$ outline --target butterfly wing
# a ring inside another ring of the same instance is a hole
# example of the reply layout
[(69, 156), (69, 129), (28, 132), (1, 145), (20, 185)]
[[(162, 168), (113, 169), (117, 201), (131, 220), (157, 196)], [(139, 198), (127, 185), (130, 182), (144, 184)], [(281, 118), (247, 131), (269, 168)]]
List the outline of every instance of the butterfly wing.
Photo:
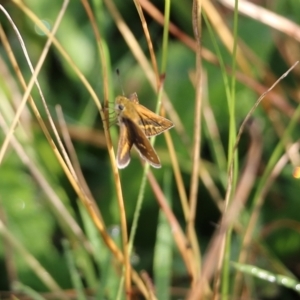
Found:
[(141, 105), (137, 105), (136, 109), (139, 116), (138, 124), (141, 129), (145, 134), (148, 137), (155, 136), (173, 127), (175, 125), (171, 121), (165, 118), (160, 116)]
[(159, 158), (157, 154), (142, 129), (130, 120), (123, 120), (126, 122), (126, 126), (128, 126), (130, 132), (132, 132), (132, 142), (133, 144), (136, 148), (142, 158), (146, 161), (152, 166), (156, 168), (160, 168), (161, 166)]
[(132, 147), (133, 144), (132, 135), (124, 123), (120, 123), (120, 134), (118, 146), (117, 157), (117, 165), (119, 169), (122, 169), (126, 167), (129, 163), (131, 158), (130, 155), (130, 151)]
[(130, 101), (136, 103), (134, 104), (139, 104), (139, 102), (138, 98), (137, 93), (133, 93), (129, 95), (128, 98)]

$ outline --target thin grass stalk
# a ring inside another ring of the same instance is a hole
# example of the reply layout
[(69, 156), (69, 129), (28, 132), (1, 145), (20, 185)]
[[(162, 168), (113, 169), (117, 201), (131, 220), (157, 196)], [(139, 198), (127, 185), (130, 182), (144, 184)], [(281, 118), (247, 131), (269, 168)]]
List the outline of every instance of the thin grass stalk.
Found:
[[(235, 0), (234, 20), (233, 31), (233, 40), (232, 63), (231, 90), (229, 102), (229, 134), (228, 157), (228, 168), (229, 170), (231, 161), (234, 161), (231, 180), (227, 184), (232, 185), (230, 189), (234, 194), (236, 191), (236, 186), (238, 170), (238, 158), (237, 153), (234, 148), (236, 141), (236, 126), (235, 103), (235, 97), (236, 93), (235, 89), (236, 85), (236, 70), (237, 62), (238, 40), (238, 0)], [(223, 257), (222, 279), (221, 292), (222, 298), (227, 299), (229, 294), (230, 287), (229, 264), (229, 260), (231, 249), (231, 245), (232, 227), (229, 227), (225, 239), (226, 239), (224, 252)], [(233, 194), (228, 198), (229, 202), (225, 202), (225, 208), (229, 205), (234, 195)]]
[[(243, 238), (241, 250), (238, 261), (242, 264), (247, 261), (247, 250), (249, 245), (252, 238), (252, 233), (254, 229), (263, 200), (268, 189), (270, 185), (270, 179), (274, 178), (270, 175), (272, 166), (269, 170), (265, 169), (265, 172), (259, 184), (259, 188), (256, 190), (256, 194), (254, 196), (254, 201), (251, 210), (250, 219), (248, 223), (247, 227), (244, 233)], [(239, 141), (242, 133), (249, 119), (253, 112), (266, 95), (267, 93), (271, 92), (274, 87), (284, 78), (288, 75), (288, 73), (298, 64), (298, 60), (293, 66), (278, 79), (276, 81), (267, 91), (262, 94), (250, 111), (247, 115), (240, 127), (237, 137), (236, 148)], [(241, 273), (236, 273), (236, 285), (234, 291), (234, 296), (237, 297), (241, 288)], [(269, 166), (272, 159), (274, 166), (278, 158), (273, 159), (271, 156), (268, 166)], [(283, 134), (281, 141), (283, 141), (282, 147), (284, 147), (285, 143)], [(276, 148), (273, 153), (274, 155), (277, 148)], [(277, 147), (279, 147), (279, 143)]]
[(11, 244), (14, 249), (18, 251), (18, 252), (24, 260), (30, 267), (40, 280), (44, 283), (47, 288), (52, 291), (59, 292), (59, 296), (63, 299), (68, 299), (62, 289), (58, 284), (50, 275), (44, 268), (36, 259), (36, 258), (29, 253), (25, 248), (10, 232), (2, 222), (0, 219), (0, 233), (3, 238), (6, 239), (9, 244)]
[[(49, 133), (38, 112), (34, 102), (32, 102), (33, 108), (37, 116), (44, 133), (48, 141), (53, 148), (54, 152), (66, 175), (78, 196), (82, 200), (84, 205), (88, 208), (88, 211), (95, 224), (97, 228), (100, 232), (105, 242), (105, 243), (119, 261), (123, 263), (123, 255), (119, 251), (119, 250), (113, 241), (107, 233), (106, 233), (104, 225), (98, 217), (92, 204), (85, 194), (83, 194), (81, 189), (73, 178), (58, 151)], [(147, 292), (144, 287), (143, 283), (140, 279), (138, 275), (134, 272), (132, 276), (139, 287), (139, 288), (144, 295), (147, 295)]]
[[(103, 119), (103, 110), (99, 111), (103, 121), (104, 131), (106, 139), (108, 151), (113, 171), (114, 180), (116, 188), (117, 198), (119, 207), (121, 228), (123, 249), (124, 255), (124, 267), (125, 285), (125, 289), (126, 299), (129, 299), (131, 294), (131, 284), (130, 265), (130, 261), (128, 245), (127, 225), (125, 208), (121, 184), (119, 173), (115, 159), (115, 154), (113, 148), (109, 130), (108, 115), (108, 110), (106, 111), (106, 115)], [(108, 79), (106, 57), (102, 45), (102, 41), (100, 33), (96, 25), (96, 21), (92, 10), (87, 0), (81, 0), (91, 21), (92, 26), (96, 39), (98, 47), (101, 62), (103, 79), (105, 108), (109, 106), (109, 96)]]
[[(93, 250), (91, 246), (81, 229), (76, 222), (69, 212), (62, 203), (62, 202), (46, 180), (41, 173), (33, 160), (27, 155), (25, 151), (21, 145), (13, 135), (11, 142), (12, 146), (22, 162), (28, 169), (48, 198), (51, 204), (55, 209), (59, 222), (64, 229), (66, 225), (70, 228), (72, 233), (75, 237), (84, 247), (88, 253), (92, 254)], [(5, 133), (8, 132), (8, 128), (1, 114), (0, 115), (0, 125)]]
[(220, 174), (220, 180), (225, 187), (227, 182), (224, 182), (224, 176), (221, 175), (226, 173), (226, 156), (224, 148), (221, 141), (221, 137), (220, 132), (218, 128), (216, 119), (213, 111), (211, 106), (208, 101), (207, 82), (207, 75), (205, 72), (203, 75), (203, 87), (204, 91), (203, 96), (203, 114), (205, 125), (207, 130), (208, 138), (208, 142), (211, 143), (211, 146), (214, 157), (214, 161), (215, 161), (218, 167)]
[[(215, 257), (219, 256), (219, 249), (223, 239), (224, 234), (225, 235), (228, 228), (237, 216), (241, 208), (240, 206), (235, 206), (236, 201), (238, 201), (237, 197), (235, 197), (227, 210), (224, 214), (222, 221), (219, 227), (219, 230), (215, 232), (214, 236), (211, 240), (211, 244), (208, 248), (207, 255), (205, 261), (203, 265), (203, 271), (201, 280), (199, 280), (196, 287), (192, 291), (188, 299), (189, 300), (195, 300), (200, 298), (204, 290), (203, 286), (205, 282), (205, 280), (209, 280), (213, 274), (214, 269), (216, 262)], [(298, 64), (297, 62), (286, 72), (272, 85), (270, 89), (265, 92), (257, 101), (247, 115), (239, 130), (237, 137), (236, 143), (234, 147), (234, 152), (237, 147), (246, 122), (250, 117), (259, 104), (266, 95), (269, 92)], [(291, 128), (292, 126), (293, 128), (300, 113), (300, 106), (299, 106), (292, 119), (290, 123)], [(229, 176), (230, 177), (232, 176), (233, 162), (231, 162)], [(230, 193), (230, 185), (226, 192), (226, 197), (229, 197)], [(261, 183), (260, 186), (263, 187), (265, 183)], [(260, 192), (256, 192), (256, 195), (260, 195)], [(265, 175), (264, 178), (268, 178), (268, 175)], [(276, 146), (279, 147), (280, 143)], [(254, 207), (257, 209), (260, 207)], [(229, 181), (231, 180), (229, 177)]]
[[(224, 84), (225, 92), (227, 101), (229, 106), (229, 100), (231, 96), (230, 85), (229, 80), (227, 74), (225, 63), (222, 56), (221, 52), (212, 27), (208, 18), (205, 12), (203, 12), (203, 18), (208, 29), (211, 40), (214, 46), (215, 51), (216, 51), (219, 63)], [(224, 186), (225, 189), (227, 185), (227, 182)], [(228, 168), (227, 171), (228, 173)]]
[[(239, 12), (256, 20), (272, 28), (277, 30), (294, 39), (299, 42), (300, 40), (300, 26), (291, 20), (285, 17), (279, 15), (269, 10), (249, 1), (240, 1), (239, 6)], [(223, 5), (231, 9), (233, 6), (233, 0), (219, 0)]]
[[(13, 53), (10, 47), (7, 39), (1, 27), (0, 28), (0, 33), (3, 43), (4, 46), (15, 69), (17, 75), (21, 83), (21, 84), (24, 88), (25, 91), (26, 89), (26, 84), (18, 67), (18, 65), (13, 55)], [(45, 124), (41, 118), (41, 117), (33, 100), (30, 95), (28, 101), (31, 106), (44, 133), (49, 143), (52, 147), (55, 147), (55, 154), (59, 155), (56, 147), (49, 133)], [(62, 213), (63, 211), (66, 215), (65, 220), (69, 220), (69, 225), (74, 224), (70, 227), (73, 228), (77, 228), (76, 233), (77, 231), (77, 235), (80, 231), (82, 234), (82, 231), (77, 229), (79, 228), (76, 223), (72, 218), (68, 218), (67, 216), (68, 214), (57, 198), (58, 197), (54, 197), (50, 196), (54, 193), (51, 193), (47, 195), (49, 195), (49, 199), (52, 199), (52, 203), (56, 208), (60, 207), (61, 208), (57, 210)], [(42, 176), (38, 176), (39, 172), (36, 172), (34, 168), (33, 170), (31, 164), (29, 163), (28, 165), (29, 169), (34, 173), (32, 174), (36, 174), (37, 180), (41, 183), (38, 178), (42, 178)], [(49, 191), (49, 188), (45, 188), (49, 185), (45, 184), (46, 180), (43, 185), (44, 186), (46, 191)]]
[[(67, 125), (64, 118), (62, 109), (60, 105), (55, 106), (58, 118), (58, 119), (63, 139), (71, 159), (73, 165), (69, 166), (70, 171), (74, 166), (74, 172), (84, 191), (88, 197), (94, 203), (96, 203), (95, 199), (94, 199), (92, 194), (83, 175), (77, 155), (73, 144), (67, 128)], [(95, 209), (99, 218), (101, 219), (104, 224), (103, 219), (101, 213), (98, 208), (99, 207), (95, 205)]]
[[(253, 198), (253, 203), (251, 209), (250, 219), (247, 226), (243, 241), (243, 249), (246, 249), (250, 242), (253, 237), (253, 233), (265, 196), (267, 191), (265, 187), (269, 188), (269, 184), (266, 185), (271, 175), (273, 169), (281, 154), (284, 149), (285, 140), (290, 136), (296, 125), (299, 119), (300, 115), (300, 106), (298, 106), (283, 135), (281, 139), (275, 148), (271, 157), (270, 158), (265, 170), (259, 182), (257, 189)], [(247, 258), (246, 251), (242, 251), (240, 256), (239, 263), (245, 262)]]
[[(142, 180), (140, 188), (140, 191), (138, 197), (136, 213), (137, 217), (139, 215), (138, 210), (140, 209), (139, 207), (141, 206), (141, 202), (144, 186), (144, 181)], [(136, 227), (137, 221), (134, 221), (132, 229), (134, 229)], [(132, 238), (133, 240), (135, 230), (132, 230)], [(160, 91), (164, 90), (162, 89), (162, 85), (160, 83)], [(144, 174), (146, 174), (147, 170), (146, 171), (145, 169)], [(161, 96), (157, 96), (159, 97), (157, 98), (160, 99)], [(159, 104), (160, 102), (158, 99), (158, 102)], [(130, 46), (132, 46), (131, 44)], [(159, 93), (160, 95), (160, 92)], [(131, 241), (131, 238), (130, 239)]]
[[(185, 219), (186, 223), (188, 224), (190, 216), (188, 200), (185, 190), (183, 181), (179, 167), (178, 162), (176, 155), (174, 146), (169, 131), (164, 133), (168, 147), (171, 158), (172, 164), (174, 171), (176, 182), (177, 187)], [(166, 70), (167, 63), (168, 43), (169, 31), (170, 17), (170, 13), (171, 1), (167, 0), (165, 3), (164, 18), (163, 45), (161, 69), (161, 74), (165, 74)], [(197, 237), (194, 226), (191, 226), (189, 232), (189, 238), (192, 248), (194, 252), (195, 266), (196, 266), (193, 270), (192, 278), (195, 279), (200, 272), (201, 263), (200, 260), (200, 252)], [(161, 110), (164, 114), (163, 108)]]
[(140, 46), (130, 30), (127, 25), (124, 21), (121, 15), (117, 9), (113, 1), (109, 0), (103, 0), (107, 8), (115, 22), (119, 30), (132, 53), (141, 66), (144, 71), (146, 76), (154, 90), (157, 91), (156, 80), (155, 75), (151, 67)]
[(149, 170), (149, 166), (150, 167), (148, 163), (146, 163), (144, 167), (142, 178), (139, 189), (137, 200), (134, 212), (132, 224), (130, 233), (129, 242), (129, 253), (130, 255), (133, 247), (136, 232), (138, 224), (139, 217), (143, 202), (147, 178), (146, 176)]
[[(150, 71), (149, 66), (138, 44), (129, 30), (127, 26), (122, 19), (122, 18), (113, 2), (108, 0), (104, 0), (107, 7), (115, 21), (119, 29), (130, 47), (136, 46), (134, 48), (133, 54), (138, 52), (137, 56), (141, 59), (142, 59), (144, 66), (147, 65), (146, 69)], [(130, 253), (131, 243), (132, 245), (133, 237), (130, 241), (129, 239), (128, 248), (128, 254)], [(147, 72), (151, 79), (150, 81), (153, 82), (152, 80), (153, 76), (152, 76), (151, 72)], [(140, 189), (141, 193), (139, 195), (143, 195), (142, 189)], [(141, 199), (142, 196), (139, 196), (138, 199)], [(137, 205), (137, 206), (142, 204), (141, 203)]]
[[(104, 0), (105, 3), (114, 20), (117, 25), (119, 30), (132, 53), (139, 64), (143, 70), (152, 88), (157, 92), (158, 88), (155, 83), (155, 78), (156, 74), (154, 74), (153, 70), (150, 65), (144, 54), (142, 49), (124, 21), (121, 16), (113, 2), (109, 0)], [(187, 139), (188, 140), (186, 132), (182, 123), (178, 115), (174, 109), (171, 103), (168, 99), (164, 92), (164, 106), (168, 112), (168, 113), (175, 125), (175, 130), (177, 130), (182, 138), (185, 144), (188, 145)]]
[[(150, 67), (148, 62), (145, 57), (139, 45), (135, 39), (133, 35), (125, 23), (113, 2), (108, 0), (104, 0), (106, 5), (114, 19), (120, 31), (131, 50), (134, 55), (142, 66), (150, 82), (153, 87), (154, 81), (153, 72)], [(135, 216), (134, 226), (137, 226), (137, 222), (140, 208), (142, 204), (143, 195), (146, 182), (143, 178), (141, 184), (137, 202), (137, 208)], [(134, 239), (135, 233), (130, 235), (129, 244), (129, 253)], [(146, 163), (146, 167), (143, 174), (146, 174), (148, 168)], [(147, 31), (147, 26), (143, 28)], [(150, 51), (154, 48), (149, 47)]]
[[(132, 225), (130, 234), (129, 243), (129, 253), (131, 253), (137, 228), (139, 218), (142, 205), (143, 202), (145, 189), (147, 181), (147, 176), (150, 167), (148, 163), (145, 163), (141, 182), (138, 194), (137, 201), (134, 213)], [(160, 88), (158, 96), (157, 106), (157, 110), (158, 110), (158, 106), (160, 102), (159, 100), (162, 94), (161, 95), (162, 87), (162, 85), (160, 85), (161, 88)], [(152, 146), (154, 145), (155, 141), (155, 135), (152, 139), (151, 137), (151, 142)]]
[[(235, 205), (239, 205), (245, 207), (246, 202), (248, 199), (251, 191), (254, 185), (258, 170), (261, 159), (262, 151), (262, 137), (259, 126), (255, 120), (253, 122), (249, 122), (248, 126), (249, 130), (248, 129), (251, 140), (250, 145), (245, 165), (244, 170), (241, 175), (238, 183), (235, 195), (239, 202)], [(241, 281), (239, 277), (242, 274), (237, 274), (234, 281), (234, 286), (233, 299), (239, 299), (240, 296), (238, 296), (239, 284)], [(239, 298), (235, 298), (236, 295)]]
[(175, 242), (181, 255), (189, 276), (192, 276), (194, 268), (192, 265), (194, 263), (193, 258), (193, 254), (188, 244), (188, 241), (180, 226), (180, 225), (173, 212), (169, 206), (161, 189), (152, 172), (150, 170), (147, 175), (149, 182), (154, 193), (158, 201), (159, 205), (164, 212), (173, 232)]
[[(9, 290), (13, 290), (13, 283), (18, 281), (18, 269), (17, 264), (15, 260), (15, 252), (13, 249), (12, 245), (4, 239), (2, 239), (2, 248), (3, 264), (6, 271), (6, 275), (9, 288)], [(7, 215), (6, 210), (5, 212), (2, 196), (0, 199), (0, 219), (2, 222), (4, 226), (8, 224)]]
[(155, 295), (155, 288), (154, 288), (152, 280), (146, 271), (141, 271), (141, 276), (147, 287), (149, 292), (149, 298), (146, 300), (155, 300), (157, 299)]
[[(235, 124), (234, 103), (231, 101), (230, 103), (231, 95), (230, 86), (228, 78), (226, 74), (226, 70), (224, 62), (213, 31), (207, 16), (204, 12), (203, 17), (204, 19), (210, 34), (211, 39), (214, 45), (219, 61), (222, 75), (224, 83), (226, 96), (228, 103), (229, 109), (233, 110), (230, 115), (230, 120), (234, 119), (231, 124), (231, 125), (234, 130), (234, 134), (230, 134), (229, 138), (231, 141), (231, 136), (235, 136), (235, 128), (233, 125)], [(223, 263), (223, 259), (225, 254), (224, 252), (226, 248), (226, 238), (224, 235), (224, 240), (219, 244), (220, 250), (218, 260), (218, 266), (215, 274), (214, 285), (214, 293), (216, 298), (219, 293), (219, 289), (221, 281), (221, 271)], [(229, 171), (229, 176), (227, 180), (227, 184), (229, 184), (227, 190), (227, 195), (225, 198), (223, 213), (225, 212), (229, 202), (229, 196), (231, 193), (231, 184), (230, 168)], [(229, 151), (229, 156), (231, 152), (233, 151)], [(231, 147), (233, 148), (234, 143)], [(225, 182), (221, 180), (221, 182)], [(230, 146), (230, 141), (229, 144)]]
[[(208, 132), (208, 140), (211, 144), (212, 150), (215, 156), (214, 158), (218, 166), (220, 176), (220, 180), (225, 188), (226, 184), (225, 181), (226, 167), (226, 158), (224, 149), (221, 142), (220, 135), (218, 131), (217, 124), (213, 114), (213, 112), (208, 102), (206, 90), (207, 84), (206, 72), (202, 71), (203, 85), (203, 113), (205, 125)], [(220, 212), (222, 212), (224, 204), (220, 193), (211, 176), (204, 165), (202, 160), (200, 160), (200, 166), (198, 174), (199, 178), (203, 183)]]
[(166, 73), (167, 61), (168, 48), (169, 38), (169, 34), (170, 16), (171, 0), (167, 0), (165, 1), (164, 12), (164, 18), (163, 31), (162, 50), (162, 57), (161, 61), (160, 72), (161, 74), (165, 74)]
[[(197, 47), (196, 42), (193, 38), (189, 36), (175, 25), (171, 22), (169, 24), (169, 29), (170, 33), (190, 49), (196, 52)], [(163, 26), (165, 25), (164, 16), (150, 1), (144, 0), (139, 0), (141, 5), (146, 12), (159, 24)], [(209, 50), (203, 47), (202, 46), (201, 53), (203, 58), (213, 64), (217, 65), (218, 63), (217, 57)]]
[[(72, 60), (68, 54), (61, 45), (55, 37), (53, 35), (52, 40), (53, 44), (56, 48), (60, 54), (66, 61), (70, 66), (81, 81), (82, 83), (90, 94), (92, 99), (97, 107), (97, 108), (102, 115), (104, 120), (105, 118), (102, 108), (101, 103), (95, 92), (85, 77), (81, 72), (76, 65)], [(30, 11), (24, 4), (24, 3), (19, 0), (12, 0), (12, 2), (18, 6), (30, 19), (34, 21), (34, 22), (38, 27), (41, 30), (48, 36), (49, 36), (49, 31), (47, 27), (41, 22), (39, 18)]]
[(160, 78), (157, 63), (156, 57), (154, 51), (154, 49), (150, 34), (148, 28), (147, 24), (143, 11), (139, 2), (139, 0), (133, 0), (134, 3), (138, 12), (146, 39), (150, 55), (153, 69), (154, 73), (156, 76), (156, 83), (157, 89), (159, 88), (160, 84)]
[[(60, 106), (56, 106), (56, 109), (61, 130), (63, 138), (69, 154), (70, 154), (73, 166), (69, 166), (69, 169), (73, 169), (74, 165), (74, 170), (82, 188), (91, 201), (95, 202), (87, 184), (82, 173), (77, 156), (67, 129), (67, 127), (63, 115), (62, 111)], [(81, 268), (87, 283), (91, 287), (97, 287), (97, 282), (96, 277), (93, 271), (92, 263), (90, 258), (85, 250), (83, 252), (81, 248), (77, 250), (82, 252), (78, 254), (85, 259), (79, 267)], [(95, 205), (95, 211), (99, 219), (103, 221), (101, 214), (97, 206)], [(92, 252), (93, 256), (95, 256), (95, 251)], [(70, 272), (73, 272), (70, 267)], [(85, 206), (79, 206), (82, 208)], [(82, 259), (79, 260), (81, 263)], [(77, 292), (80, 293), (80, 290)], [(83, 209), (80, 210), (83, 211)]]
[(84, 300), (88, 299), (85, 296), (83, 282), (82, 284), (81, 279), (77, 269), (76, 270), (75, 260), (73, 254), (71, 250), (70, 245), (68, 240), (63, 240), (63, 244), (64, 252), (69, 272), (70, 270), (70, 276), (72, 284), (76, 292), (76, 299), (80, 300)]
[[(175, 176), (181, 202), (186, 220), (187, 220), (188, 210), (189, 209), (188, 204), (187, 196), (185, 190), (182, 177), (181, 175), (179, 166), (175, 151), (175, 147), (174, 146), (169, 132), (167, 130), (164, 134), (166, 141), (170, 154)], [(163, 32), (162, 51), (161, 66), (160, 71), (161, 75), (166, 73), (167, 61), (169, 34), (170, 16), (171, 0), (165, 0), (165, 6), (163, 18), (164, 21), (163, 26)], [(163, 106), (161, 110), (163, 116), (165, 111)]]
[[(185, 201), (186, 205), (183, 205), (183, 208), (186, 213), (185, 212), (185, 216), (188, 216), (189, 213), (187, 211), (188, 207), (187, 202), (187, 198), (185, 194), (184, 188), (182, 188), (181, 191), (184, 191), (180, 193), (181, 197), (181, 199), (185, 198), (186, 199)], [(170, 147), (172, 142), (171, 141), (170, 136), (168, 132), (166, 132), (165, 135), (166, 136), (168, 145), (169, 151), (173, 151), (171, 150), (174, 149), (174, 146)], [(183, 186), (182, 181), (179, 170), (177, 173), (175, 170), (176, 175), (174, 176), (177, 178), (177, 182), (181, 183), (181, 184), (177, 186)], [(196, 241), (196, 247), (197, 245), (196, 235), (194, 230), (193, 228), (194, 233), (192, 237), (193, 240), (192, 242), (195, 245), (195, 242), (193, 242), (194, 241)], [(167, 56), (164, 56), (166, 52), (163, 52), (163, 56), (162, 60), (163, 62), (166, 57)], [(172, 157), (176, 159), (176, 155), (172, 155)], [(165, 39), (167, 35), (165, 33), (164, 35)], [(165, 14), (165, 16), (168, 16), (168, 14)], [(197, 263), (193, 265), (199, 265)], [(169, 22), (168, 20), (164, 22)], [(199, 248), (195, 247), (193, 247), (197, 249)], [(199, 253), (199, 251), (197, 251), (195, 252)], [(195, 277), (195, 274), (192, 276)], [(162, 69), (162, 73), (164, 73), (163, 71)], [(175, 154), (174, 150), (173, 153)], [(186, 208), (186, 209), (184, 208), (185, 206)], [(188, 219), (188, 217), (185, 218)], [(165, 27), (164, 29), (166, 29)], [(165, 30), (164, 32), (166, 32)], [(164, 62), (163, 63), (164, 65)]]
[[(284, 153), (280, 159), (279, 158), (266, 182), (260, 196), (262, 198), (264, 198), (271, 185), (275, 180), (288, 162), (291, 155), (293, 155), (299, 151), (299, 142), (295, 143), (287, 150), (290, 153)], [(268, 252), (267, 247), (263, 245), (265, 238), (264, 234), (262, 233), (259, 238), (259, 242), (254, 237), (253, 239), (258, 245), (259, 250), (253, 250), (255, 251), (259, 251), (260, 255), (261, 256), (272, 262), (270, 264), (275, 271), (286, 275), (295, 278), (293, 274), (288, 270), (286, 268), (277, 258), (272, 257), (272, 254)], [(242, 276), (243, 276), (242, 272), (237, 272), (235, 279), (235, 287), (233, 297), (233, 299), (238, 299), (242, 289)], [(239, 260), (246, 261), (247, 255), (249, 248), (242, 248), (239, 256)], [(265, 231), (268, 231), (272, 225), (266, 228)], [(284, 221), (280, 223), (281, 228), (284, 222)], [(292, 224), (297, 225), (297, 221)], [(274, 222), (278, 223), (279, 226), (279, 222)]]
[(177, 188), (184, 217), (186, 222), (188, 222), (189, 214), (189, 208), (188, 199), (185, 188), (181, 172), (180, 164), (179, 163), (176, 154), (174, 144), (169, 131), (166, 131), (164, 134), (169, 153), (172, 166), (175, 178)]
[(96, 292), (100, 282), (102, 286), (102, 276), (101, 277), (101, 282), (99, 278), (98, 270), (101, 270), (101, 275), (102, 273), (102, 267), (101, 263), (107, 258), (109, 252), (111, 258), (112, 256), (108, 248), (105, 247), (101, 237), (98, 232), (94, 224), (82, 202), (78, 202), (78, 207), (81, 221), (83, 225), (84, 231), (88, 239), (93, 247), (93, 251), (92, 255), (86, 252), (84, 248), (75, 246), (73, 248), (76, 255), (76, 262), (78, 262), (77, 266), (81, 271), (81, 277), (84, 277), (85, 281), (85, 286), (92, 289)]
[(195, 100), (194, 129), (193, 141), (192, 160), (192, 167), (190, 185), (189, 205), (190, 209), (190, 213), (187, 228), (189, 239), (191, 242), (193, 241), (192, 245), (195, 262), (196, 262), (194, 266), (195, 268), (196, 277), (193, 278), (193, 285), (197, 279), (198, 280), (200, 273), (201, 264), (200, 253), (198, 243), (194, 233), (195, 222), (197, 203), (198, 189), (199, 185), (199, 165), (200, 159), (201, 131), (202, 113), (201, 115), (202, 103), (203, 86), (202, 81), (202, 70), (201, 47), (201, 38), (202, 26), (201, 22), (202, 6), (202, 0), (193, 0), (192, 22), (195, 39), (197, 44), (196, 57), (196, 82), (195, 87), (196, 91)]
[[(51, 138), (51, 137), (33, 101), (29, 103), (32, 105), (33, 110), (45, 135), (65, 173), (75, 191), (83, 202), (92, 218), (97, 228), (100, 232), (104, 240), (106, 245), (110, 248), (115, 257), (121, 262), (123, 261), (123, 256), (113, 241), (110, 237), (105, 230), (104, 224), (98, 219), (93, 207), (86, 196), (82, 194), (82, 192), (77, 184), (73, 179), (70, 173)], [(61, 54), (71, 66), (91, 95), (97, 107), (102, 115), (102, 110), (100, 101), (98, 100), (97, 96), (86, 79), (73, 62), (55, 38), (53, 37), (53, 43)], [(13, 2), (31, 18), (47, 35), (49, 35), (49, 31), (44, 25), (23, 3), (18, 0), (13, 0)], [(132, 272), (132, 277), (136, 283), (143, 294), (147, 296), (147, 292), (143, 283), (140, 278), (135, 271)]]
[[(34, 70), (31, 63), (23, 40), (16, 26), (2, 5), (0, 5), (0, 8), (5, 15), (9, 21), (15, 32), (22, 48), (27, 62), (31, 71), (32, 76), (26, 90), (21, 102), (19, 106), (14, 119), (0, 149), (0, 165), (2, 161), (10, 139), (16, 126), (22, 112), (29, 96), (34, 83), (36, 83), (38, 89), (41, 95), (41, 90), (37, 80), (37, 76), (42, 66), (46, 56), (52, 43), (52, 39), (56, 32), (69, 2), (69, 0), (64, 0), (63, 5), (56, 20), (52, 30), (50, 34), (40, 57), (37, 64)], [(53, 122), (51, 118), (48, 110), (46, 108), (46, 112), (50, 122), (51, 126), (54, 126)], [(44, 102), (43, 96), (42, 98), (43, 102)]]
[(36, 300), (47, 300), (47, 299), (30, 287), (25, 285), (20, 282), (15, 282), (13, 285), (13, 287), (14, 295), (11, 295), (11, 299), (21, 299), (21, 298), (17, 298), (17, 296), (15, 296), (15, 292), (19, 292), (22, 293), (22, 297), (25, 295), (29, 297), (29, 299)]
[[(76, 236), (80, 237), (82, 243), (85, 245), (88, 252), (93, 252), (85, 239), (84, 241), (84, 236), (80, 228), (77, 224), (73, 218), (65, 208), (55, 193), (44, 178), (35, 165), (28, 157), (25, 152), (17, 142), (14, 138), (11, 141), (17, 153), (23, 162), (28, 168), (37, 181), (45, 192), (52, 204), (60, 215), (62, 220), (64, 220), (73, 231)], [(23, 88), (26, 90), (26, 84), (24, 79), (21, 73), (16, 60), (11, 49), (6, 36), (1, 26), (0, 27), (0, 36), (4, 46), (8, 54), (10, 60), (14, 68), (18, 78)], [(39, 123), (44, 133), (50, 144), (50, 145), (54, 145), (54, 143), (51, 139), (50, 133), (48, 132), (47, 128), (40, 115), (31, 96), (30, 96), (28, 100)], [(1, 120), (1, 125), (6, 132), (6, 126), (3, 119), (3, 123)]]
[(299, 294), (300, 294), (300, 282), (296, 278), (292, 277), (283, 276), (282, 274), (275, 274), (266, 270), (256, 267), (258, 266), (245, 264), (232, 263), (233, 267), (246, 274), (257, 277), (261, 280), (265, 280), (268, 282), (276, 283), (277, 285), (281, 285), (294, 290)]
[[(220, 40), (222, 41), (224, 45), (236, 60), (236, 62), (240, 69), (246, 74), (251, 75), (251, 68), (243, 54), (241, 48), (236, 44), (236, 51), (234, 48), (234, 44), (237, 43), (236, 38), (234, 34), (232, 35), (231, 31), (229, 30), (227, 24), (223, 20), (220, 14), (217, 10), (212, 2), (208, 0), (203, 0), (203, 9), (205, 12), (215, 30), (218, 35)], [(234, 1), (236, 7), (238, 1)], [(234, 51), (237, 52), (233, 56)], [(236, 20), (233, 21), (236, 22)]]
[[(266, 90), (259, 98), (248, 113), (244, 119), (239, 129), (234, 150), (237, 148), (242, 134), (244, 131), (245, 127), (249, 120), (252, 115), (261, 102), (266, 96), (267, 94), (272, 93), (272, 91), (279, 83), (282, 80), (286, 77), (287, 77), (290, 72), (298, 65), (299, 61), (296, 61), (290, 68), (273, 83), (271, 87)], [(291, 116), (294, 116), (295, 112), (294, 114)]]
[[(130, 234), (129, 243), (129, 253), (131, 253), (132, 249), (137, 228), (139, 218), (144, 196), (145, 189), (147, 181), (147, 174), (149, 170), (149, 163), (145, 163), (144, 169), (140, 186), (138, 194), (137, 201), (134, 213), (132, 225)], [(154, 51), (153, 46), (146, 22), (140, 4), (136, 1), (134, 1), (139, 14), (144, 31), (149, 49), (153, 67), (156, 78), (158, 81), (159, 77), (158, 70)], [(160, 105), (160, 100), (162, 95), (161, 90), (162, 92), (162, 85), (157, 81), (158, 94), (158, 98), (156, 112), (158, 112)], [(152, 147), (155, 142), (155, 136), (151, 140)]]
[[(154, 250), (153, 269), (155, 285), (156, 293), (159, 299), (170, 299), (170, 294), (172, 273), (173, 253), (173, 243), (172, 232), (163, 210), (159, 212), (159, 213), (157, 230), (155, 246)], [(166, 196), (166, 200), (171, 207), (172, 205), (172, 174), (170, 169), (165, 172), (164, 177), (164, 193)]]

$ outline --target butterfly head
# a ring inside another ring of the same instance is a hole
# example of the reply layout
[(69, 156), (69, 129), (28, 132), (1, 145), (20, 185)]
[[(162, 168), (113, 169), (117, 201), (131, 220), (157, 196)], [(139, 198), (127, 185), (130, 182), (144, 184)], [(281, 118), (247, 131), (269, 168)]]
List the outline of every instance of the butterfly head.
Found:
[(128, 99), (126, 97), (122, 96), (118, 96), (115, 101), (115, 109), (117, 113), (118, 114), (119, 114), (123, 111), (125, 110), (126, 106), (126, 102), (128, 102)]
[(120, 123), (124, 118), (129, 119), (134, 119), (136, 115), (136, 110), (134, 102), (133, 102), (128, 98), (124, 96), (117, 96), (115, 102), (115, 110)]

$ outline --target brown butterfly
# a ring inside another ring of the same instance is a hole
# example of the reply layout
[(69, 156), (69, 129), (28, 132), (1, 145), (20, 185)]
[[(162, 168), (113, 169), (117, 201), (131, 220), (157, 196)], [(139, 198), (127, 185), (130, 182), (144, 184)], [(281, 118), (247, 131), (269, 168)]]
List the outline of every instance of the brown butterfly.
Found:
[(122, 96), (118, 96), (115, 101), (115, 109), (118, 120), (118, 124), (120, 127), (120, 134), (117, 155), (117, 164), (119, 169), (125, 168), (130, 163), (130, 151), (133, 145), (134, 145), (142, 158), (155, 168), (160, 168), (161, 166), (159, 158), (151, 144), (148, 138), (159, 134), (173, 127), (174, 125), (171, 121), (156, 114), (145, 107), (139, 104), (138, 98), (136, 92), (128, 97)]

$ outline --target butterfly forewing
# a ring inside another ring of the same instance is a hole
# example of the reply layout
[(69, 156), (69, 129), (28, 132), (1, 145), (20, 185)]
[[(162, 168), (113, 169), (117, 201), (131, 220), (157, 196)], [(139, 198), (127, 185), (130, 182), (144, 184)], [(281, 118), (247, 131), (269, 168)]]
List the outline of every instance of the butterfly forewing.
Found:
[(141, 105), (137, 105), (137, 112), (139, 116), (138, 126), (144, 131), (146, 136), (149, 137), (157, 135), (162, 133), (167, 130), (168, 130), (174, 126), (173, 122), (167, 119), (156, 114), (145, 107)]

